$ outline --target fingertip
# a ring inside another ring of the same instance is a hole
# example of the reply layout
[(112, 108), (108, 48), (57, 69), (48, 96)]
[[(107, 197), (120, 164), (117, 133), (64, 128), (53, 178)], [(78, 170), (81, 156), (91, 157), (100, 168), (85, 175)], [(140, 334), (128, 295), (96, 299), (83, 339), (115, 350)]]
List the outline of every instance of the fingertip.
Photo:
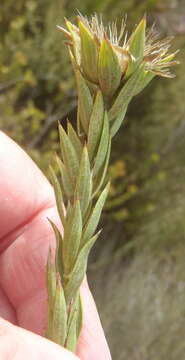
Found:
[(111, 356), (107, 342), (104, 333), (95, 303), (87, 282), (85, 279), (81, 287), (82, 300), (83, 306), (83, 325), (78, 344), (77, 349), (77, 354), (81, 360), (97, 360), (97, 354), (101, 354), (101, 358), (104, 360), (111, 360)]
[(21, 360), (25, 359), (28, 360), (38, 360), (42, 359), (49, 360), (53, 359), (58, 360), (80, 360), (77, 356), (67, 350), (56, 344), (40, 336), (23, 329), (11, 324), (4, 320), (0, 318), (0, 359), (3, 360), (11, 359), (15, 358)]

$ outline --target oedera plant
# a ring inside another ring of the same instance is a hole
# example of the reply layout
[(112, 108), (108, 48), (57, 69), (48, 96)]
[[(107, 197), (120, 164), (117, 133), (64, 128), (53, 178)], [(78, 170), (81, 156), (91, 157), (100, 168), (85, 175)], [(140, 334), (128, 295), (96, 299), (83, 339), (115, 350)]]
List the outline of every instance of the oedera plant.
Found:
[(124, 119), (129, 104), (134, 96), (141, 92), (155, 76), (173, 77), (168, 68), (178, 63), (175, 59), (176, 52), (168, 53), (171, 43), (171, 38), (160, 40), (154, 29), (146, 31), (146, 20), (145, 16), (127, 40), (124, 20), (119, 33), (115, 22), (104, 27), (102, 19), (95, 15), (88, 19), (80, 15), (77, 19), (77, 26), (65, 19), (67, 29), (58, 26), (65, 36), (76, 80), (78, 96), (77, 130), (68, 122), (67, 131), (59, 124), (61, 156), (55, 158), (60, 174), (60, 181), (52, 167), (50, 167), (51, 180), (54, 188), (58, 211), (63, 227), (63, 233), (51, 222), (56, 237), (57, 247), (54, 263), (50, 251), (47, 267), (48, 305), (48, 322), (47, 337), (57, 343), (74, 352), (76, 347), (82, 325), (83, 311), (80, 295), (80, 286), (85, 276), (89, 252), (99, 235), (100, 231), (96, 232), (101, 213), (109, 191), (109, 184), (106, 184), (106, 176), (109, 163), (112, 139), (119, 129)]

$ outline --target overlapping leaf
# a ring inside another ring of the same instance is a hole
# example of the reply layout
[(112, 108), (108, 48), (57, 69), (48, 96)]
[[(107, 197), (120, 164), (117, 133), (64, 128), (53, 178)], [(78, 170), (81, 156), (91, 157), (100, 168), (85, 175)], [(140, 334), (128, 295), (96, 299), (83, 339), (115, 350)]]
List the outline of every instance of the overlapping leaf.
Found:
[(104, 106), (102, 93), (99, 90), (96, 95), (95, 101), (93, 107), (92, 113), (90, 118), (89, 125), (88, 138), (87, 145), (89, 156), (91, 162), (94, 158), (97, 151), (102, 132), (103, 123), (104, 117)]
[(127, 70), (126, 77), (127, 77), (134, 72), (142, 60), (144, 55), (145, 44), (146, 30), (146, 18), (144, 17), (140, 22), (133, 33), (132, 34), (128, 42), (129, 50), (130, 53), (132, 57), (130, 62)]
[(61, 186), (53, 168), (50, 165), (49, 170), (49, 171), (53, 187), (54, 187), (55, 196), (58, 212), (63, 224), (64, 224), (65, 220), (64, 209), (63, 197), (62, 193)]
[(101, 213), (107, 197), (109, 189), (109, 183), (102, 192), (99, 197), (94, 207), (88, 220), (86, 225), (83, 230), (83, 235), (81, 244), (83, 245), (84, 244), (88, 241), (89, 238), (91, 238), (95, 231), (97, 227), (101, 214)]
[(78, 157), (79, 163), (81, 158), (83, 148), (82, 144), (76, 132), (73, 127), (70, 123), (69, 121), (68, 123), (68, 127), (67, 125), (68, 132), (68, 136), (71, 142), (76, 153), (76, 156)]
[(93, 175), (95, 176), (98, 172), (102, 165), (104, 161), (106, 156), (109, 143), (110, 134), (109, 131), (109, 121), (107, 113), (107, 111), (105, 111), (104, 114), (103, 127), (101, 135), (100, 141), (97, 152), (94, 162), (93, 171)]
[(91, 249), (93, 245), (97, 239), (99, 234), (99, 232), (95, 235), (83, 246), (78, 255), (76, 262), (72, 271), (68, 276), (68, 282), (65, 287), (65, 296), (67, 303), (68, 304), (69, 304), (71, 300), (75, 297), (80, 286), (84, 278), (86, 272), (88, 256)]
[(61, 285), (60, 276), (57, 276), (57, 282), (55, 296), (53, 307), (53, 314), (52, 325), (53, 331), (52, 340), (56, 343), (60, 345), (64, 345), (67, 333), (67, 311), (65, 298), (63, 289)]
[(109, 117), (110, 122), (111, 121), (118, 117), (118, 116), (121, 112), (125, 113), (125, 109), (128, 105), (132, 98), (135, 94), (137, 90), (141, 85), (143, 81), (143, 67), (139, 67), (127, 81), (123, 86), (118, 95), (113, 105), (109, 111), (108, 115)]
[(76, 199), (73, 205), (70, 205), (69, 203), (69, 207), (67, 211), (64, 231), (63, 248), (63, 253), (64, 273), (66, 276), (70, 272), (72, 268), (78, 253), (81, 238), (82, 234), (82, 217), (81, 212), (80, 201)]
[(64, 164), (66, 168), (66, 171), (69, 177), (70, 181), (70, 182), (73, 187), (74, 188), (76, 184), (76, 178), (78, 174), (79, 166), (79, 160), (75, 150), (69, 138), (64, 130), (61, 125), (59, 125), (60, 143), (61, 151)]
[(73, 186), (70, 180), (69, 173), (68, 175), (67, 169), (64, 165), (60, 158), (58, 157), (56, 157), (57, 163), (60, 171), (61, 179), (61, 188), (67, 199), (71, 199), (73, 196)]
[(81, 20), (79, 20), (78, 23), (79, 28), (80, 32), (81, 42), (81, 53), (82, 65), (85, 73), (88, 79), (95, 83), (98, 82), (98, 47), (95, 40), (93, 35)]
[(51, 272), (51, 276), (55, 277), (55, 281), (52, 286), (53, 286), (53, 291), (49, 291), (52, 293), (50, 294), (55, 294), (56, 282), (56, 273), (59, 273), (60, 275), (61, 280), (63, 281), (64, 268), (63, 267), (63, 239), (61, 233), (55, 224), (49, 219), (48, 220), (52, 227), (55, 234), (56, 242), (55, 264), (56, 265), (52, 265), (51, 256), (48, 258), (48, 264), (50, 264), (50, 266), (48, 268), (48, 275), (50, 271)]
[(82, 316), (83, 318), (82, 312), (82, 308), (81, 297), (79, 293), (77, 293), (76, 297), (73, 303), (69, 314), (68, 323), (68, 329), (66, 343), (68, 349), (72, 351), (75, 351), (77, 339), (78, 339), (81, 330), (82, 324)]
[(79, 70), (77, 70), (76, 73), (77, 82), (78, 90), (78, 101), (79, 99), (78, 106), (79, 118), (84, 131), (85, 131), (86, 135), (88, 133), (89, 121), (92, 112), (93, 104), (93, 100), (89, 89), (84, 79)]
[(85, 145), (84, 147), (81, 159), (77, 181), (75, 193), (75, 196), (79, 199), (82, 214), (83, 218), (85, 215), (91, 199), (92, 191), (92, 176), (90, 166), (89, 158), (87, 148)]
[(110, 42), (110, 41), (106, 38), (105, 37), (101, 44), (99, 55), (98, 69), (98, 73), (100, 86), (104, 95), (105, 96), (109, 98), (113, 95), (119, 86), (122, 75), (122, 70), (117, 56)]

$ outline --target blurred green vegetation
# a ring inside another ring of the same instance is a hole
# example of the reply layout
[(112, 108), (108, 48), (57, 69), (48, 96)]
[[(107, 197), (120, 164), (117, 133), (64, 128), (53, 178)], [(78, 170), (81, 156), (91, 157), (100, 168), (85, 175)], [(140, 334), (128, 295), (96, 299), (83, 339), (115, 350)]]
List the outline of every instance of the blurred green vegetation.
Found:
[(131, 359), (136, 360), (184, 360), (185, 354), (184, 332), (185, 296), (185, 266), (184, 262), (185, 248), (185, 141), (185, 103), (184, 99), (185, 83), (184, 61), (185, 57), (185, 0), (106, 0), (63, 1), (39, 0), (6, 0), (0, 6), (0, 128), (21, 145), (47, 174), (48, 163), (51, 161), (53, 152), (58, 150), (57, 120), (65, 124), (67, 116), (74, 123), (76, 118), (76, 96), (74, 79), (67, 51), (61, 34), (56, 29), (56, 24), (63, 24), (64, 16), (72, 20), (77, 14), (76, 8), (84, 14), (101, 13), (106, 22), (118, 18), (118, 24), (127, 12), (128, 29), (132, 28), (147, 11), (149, 25), (154, 22), (163, 35), (175, 35), (174, 48), (182, 48), (178, 57), (182, 64), (173, 70), (177, 76), (174, 80), (156, 78), (131, 104), (124, 125), (114, 140), (109, 174), (112, 179), (111, 192), (105, 208), (103, 220), (104, 235), (97, 244), (92, 256), (89, 271), (90, 281), (97, 300), (104, 325), (114, 357), (119, 360)]

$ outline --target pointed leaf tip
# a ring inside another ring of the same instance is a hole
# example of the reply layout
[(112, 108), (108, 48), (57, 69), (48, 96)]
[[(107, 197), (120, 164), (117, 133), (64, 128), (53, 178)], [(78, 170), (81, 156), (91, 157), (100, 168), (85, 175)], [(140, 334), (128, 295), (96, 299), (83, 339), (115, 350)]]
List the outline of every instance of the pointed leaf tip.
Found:
[(64, 28), (58, 25), (56, 25), (56, 28), (60, 31), (64, 33), (69, 39), (71, 39), (71, 35), (70, 32), (69, 32)]
[(109, 190), (110, 184), (109, 182), (101, 193), (96, 203), (92, 212), (84, 229), (82, 241), (82, 244), (84, 244), (89, 241), (89, 240), (93, 235), (95, 231), (99, 221), (103, 207), (104, 206)]
[(144, 15), (140, 22), (133, 33), (132, 34), (128, 42), (129, 50), (130, 53), (132, 57), (132, 61), (129, 64), (128, 69), (126, 75), (127, 77), (134, 72), (142, 60), (144, 55), (145, 42), (146, 32), (146, 16)]

